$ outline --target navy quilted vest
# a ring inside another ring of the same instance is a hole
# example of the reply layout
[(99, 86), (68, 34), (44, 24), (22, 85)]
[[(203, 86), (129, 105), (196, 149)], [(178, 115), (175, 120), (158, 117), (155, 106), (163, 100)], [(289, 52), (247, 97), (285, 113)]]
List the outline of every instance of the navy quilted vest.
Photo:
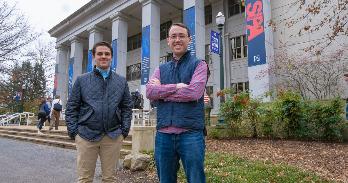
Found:
[[(193, 130), (204, 130), (204, 107), (203, 96), (196, 101), (186, 102), (167, 102), (163, 100), (159, 100), (157, 104), (157, 130), (164, 127), (173, 126)], [(171, 84), (182, 83), (189, 84), (196, 68), (201, 61), (193, 56), (191, 56), (189, 51), (183, 55), (178, 64), (172, 61), (165, 63), (160, 66), (160, 78), (161, 84)]]

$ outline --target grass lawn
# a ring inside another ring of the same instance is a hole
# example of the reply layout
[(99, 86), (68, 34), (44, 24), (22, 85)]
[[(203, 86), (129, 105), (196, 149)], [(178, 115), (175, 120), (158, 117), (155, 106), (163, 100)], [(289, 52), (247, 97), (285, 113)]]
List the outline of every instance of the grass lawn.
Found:
[[(293, 167), (286, 165), (281, 164), (279, 165), (275, 165), (268, 162), (256, 161), (252, 161), (237, 157), (229, 154), (221, 153), (217, 153), (207, 152), (205, 161), (205, 170), (207, 179), (207, 183), (239, 183), (269, 183), (282, 183), (315, 182), (330, 182), (319, 177), (312, 173), (308, 173)], [(182, 183), (186, 182), (185, 175), (181, 166), (179, 174), (179, 182)]]

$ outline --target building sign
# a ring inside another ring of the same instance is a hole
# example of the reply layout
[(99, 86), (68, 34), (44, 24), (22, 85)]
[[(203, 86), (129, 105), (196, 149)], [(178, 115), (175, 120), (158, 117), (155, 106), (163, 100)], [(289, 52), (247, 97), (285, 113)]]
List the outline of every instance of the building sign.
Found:
[(112, 59), (112, 63), (111, 67), (112, 71), (116, 72), (117, 64), (117, 39), (116, 39), (112, 41), (112, 46), (113, 52)]
[(219, 39), (220, 41), (220, 34), (218, 32), (212, 31), (211, 30), (210, 44), (210, 48), (211, 52), (218, 54), (220, 53), (219, 50), (220, 50), (219, 48), (220, 44)]
[(68, 75), (69, 76), (68, 81), (68, 94), (70, 97), (71, 92), (72, 92), (73, 76), (73, 72), (74, 58), (72, 58), (74, 57), (70, 58), (69, 62)]
[(259, 65), (266, 64), (266, 58), (265, 39), (264, 22), (263, 5), (262, 0), (246, 0), (246, 25), (248, 41), (248, 65), (249, 67)]
[(196, 45), (195, 36), (195, 6), (189, 8), (185, 10), (184, 11), (184, 23), (188, 28), (190, 32), (191, 39), (191, 43), (188, 46), (188, 50), (190, 50), (191, 55), (196, 56), (196, 48), (195, 43)]
[(92, 50), (88, 50), (88, 59), (86, 71), (89, 72), (91, 72), (93, 69), (93, 61)]
[(150, 25), (143, 27), (142, 34), (142, 54), (141, 71), (141, 85), (145, 85), (147, 84), (149, 79), (150, 65)]

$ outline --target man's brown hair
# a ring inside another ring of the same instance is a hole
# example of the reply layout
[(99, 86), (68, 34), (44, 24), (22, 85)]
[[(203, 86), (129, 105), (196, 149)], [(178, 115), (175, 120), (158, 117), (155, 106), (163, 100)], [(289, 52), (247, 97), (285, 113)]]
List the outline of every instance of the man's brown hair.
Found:
[(111, 52), (111, 56), (113, 56), (113, 52), (111, 44), (105, 41), (101, 41), (101, 42), (96, 43), (92, 49), (92, 53), (94, 57), (95, 56), (96, 50), (97, 47), (100, 46), (105, 46), (109, 48)]
[(188, 37), (190, 37), (190, 32), (188, 28), (185, 24), (181, 23), (173, 23), (168, 30), (168, 35), (169, 37), (169, 32), (172, 27), (174, 26), (178, 26), (186, 29), (187, 31)]

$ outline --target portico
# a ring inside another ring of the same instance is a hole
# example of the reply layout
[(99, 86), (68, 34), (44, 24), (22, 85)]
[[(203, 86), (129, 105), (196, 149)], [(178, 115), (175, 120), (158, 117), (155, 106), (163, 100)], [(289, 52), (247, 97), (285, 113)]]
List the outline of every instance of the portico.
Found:
[[(199, 1), (184, 1), (180, 0), (170, 1), (144, 0), (117, 1), (112, 2), (103, 0), (101, 1), (91, 1), (84, 6), (79, 10), (65, 19), (49, 31), (52, 36), (57, 38), (57, 66), (56, 73), (57, 77), (55, 90), (56, 94), (61, 95), (65, 106), (67, 98), (74, 82), (78, 76), (93, 69), (94, 62), (92, 58), (92, 48), (95, 43), (103, 40), (112, 43), (114, 53), (111, 67), (119, 74), (127, 78), (131, 91), (140, 90), (143, 96), (145, 96), (145, 85), (155, 68), (159, 66), (161, 57), (168, 57), (169, 50), (166, 46), (166, 38), (167, 31), (171, 22), (181, 22), (183, 18), (182, 15), (183, 7), (189, 2), (188, 6), (197, 13), (204, 14), (203, 9), (203, 2)], [(191, 24), (201, 33), (196, 33), (196, 40), (204, 40), (204, 29), (197, 24)], [(200, 46), (200, 55), (204, 58), (204, 46)], [(144, 105), (144, 109), (149, 109), (150, 105), (146, 99)], [(196, 2), (200, 2), (199, 9), (195, 8)], [(168, 23), (166, 27), (161, 29), (162, 23)], [(194, 23), (190, 18), (185, 18)], [(192, 42), (193, 46), (197, 42)], [(196, 45), (191, 47), (195, 49)]]

